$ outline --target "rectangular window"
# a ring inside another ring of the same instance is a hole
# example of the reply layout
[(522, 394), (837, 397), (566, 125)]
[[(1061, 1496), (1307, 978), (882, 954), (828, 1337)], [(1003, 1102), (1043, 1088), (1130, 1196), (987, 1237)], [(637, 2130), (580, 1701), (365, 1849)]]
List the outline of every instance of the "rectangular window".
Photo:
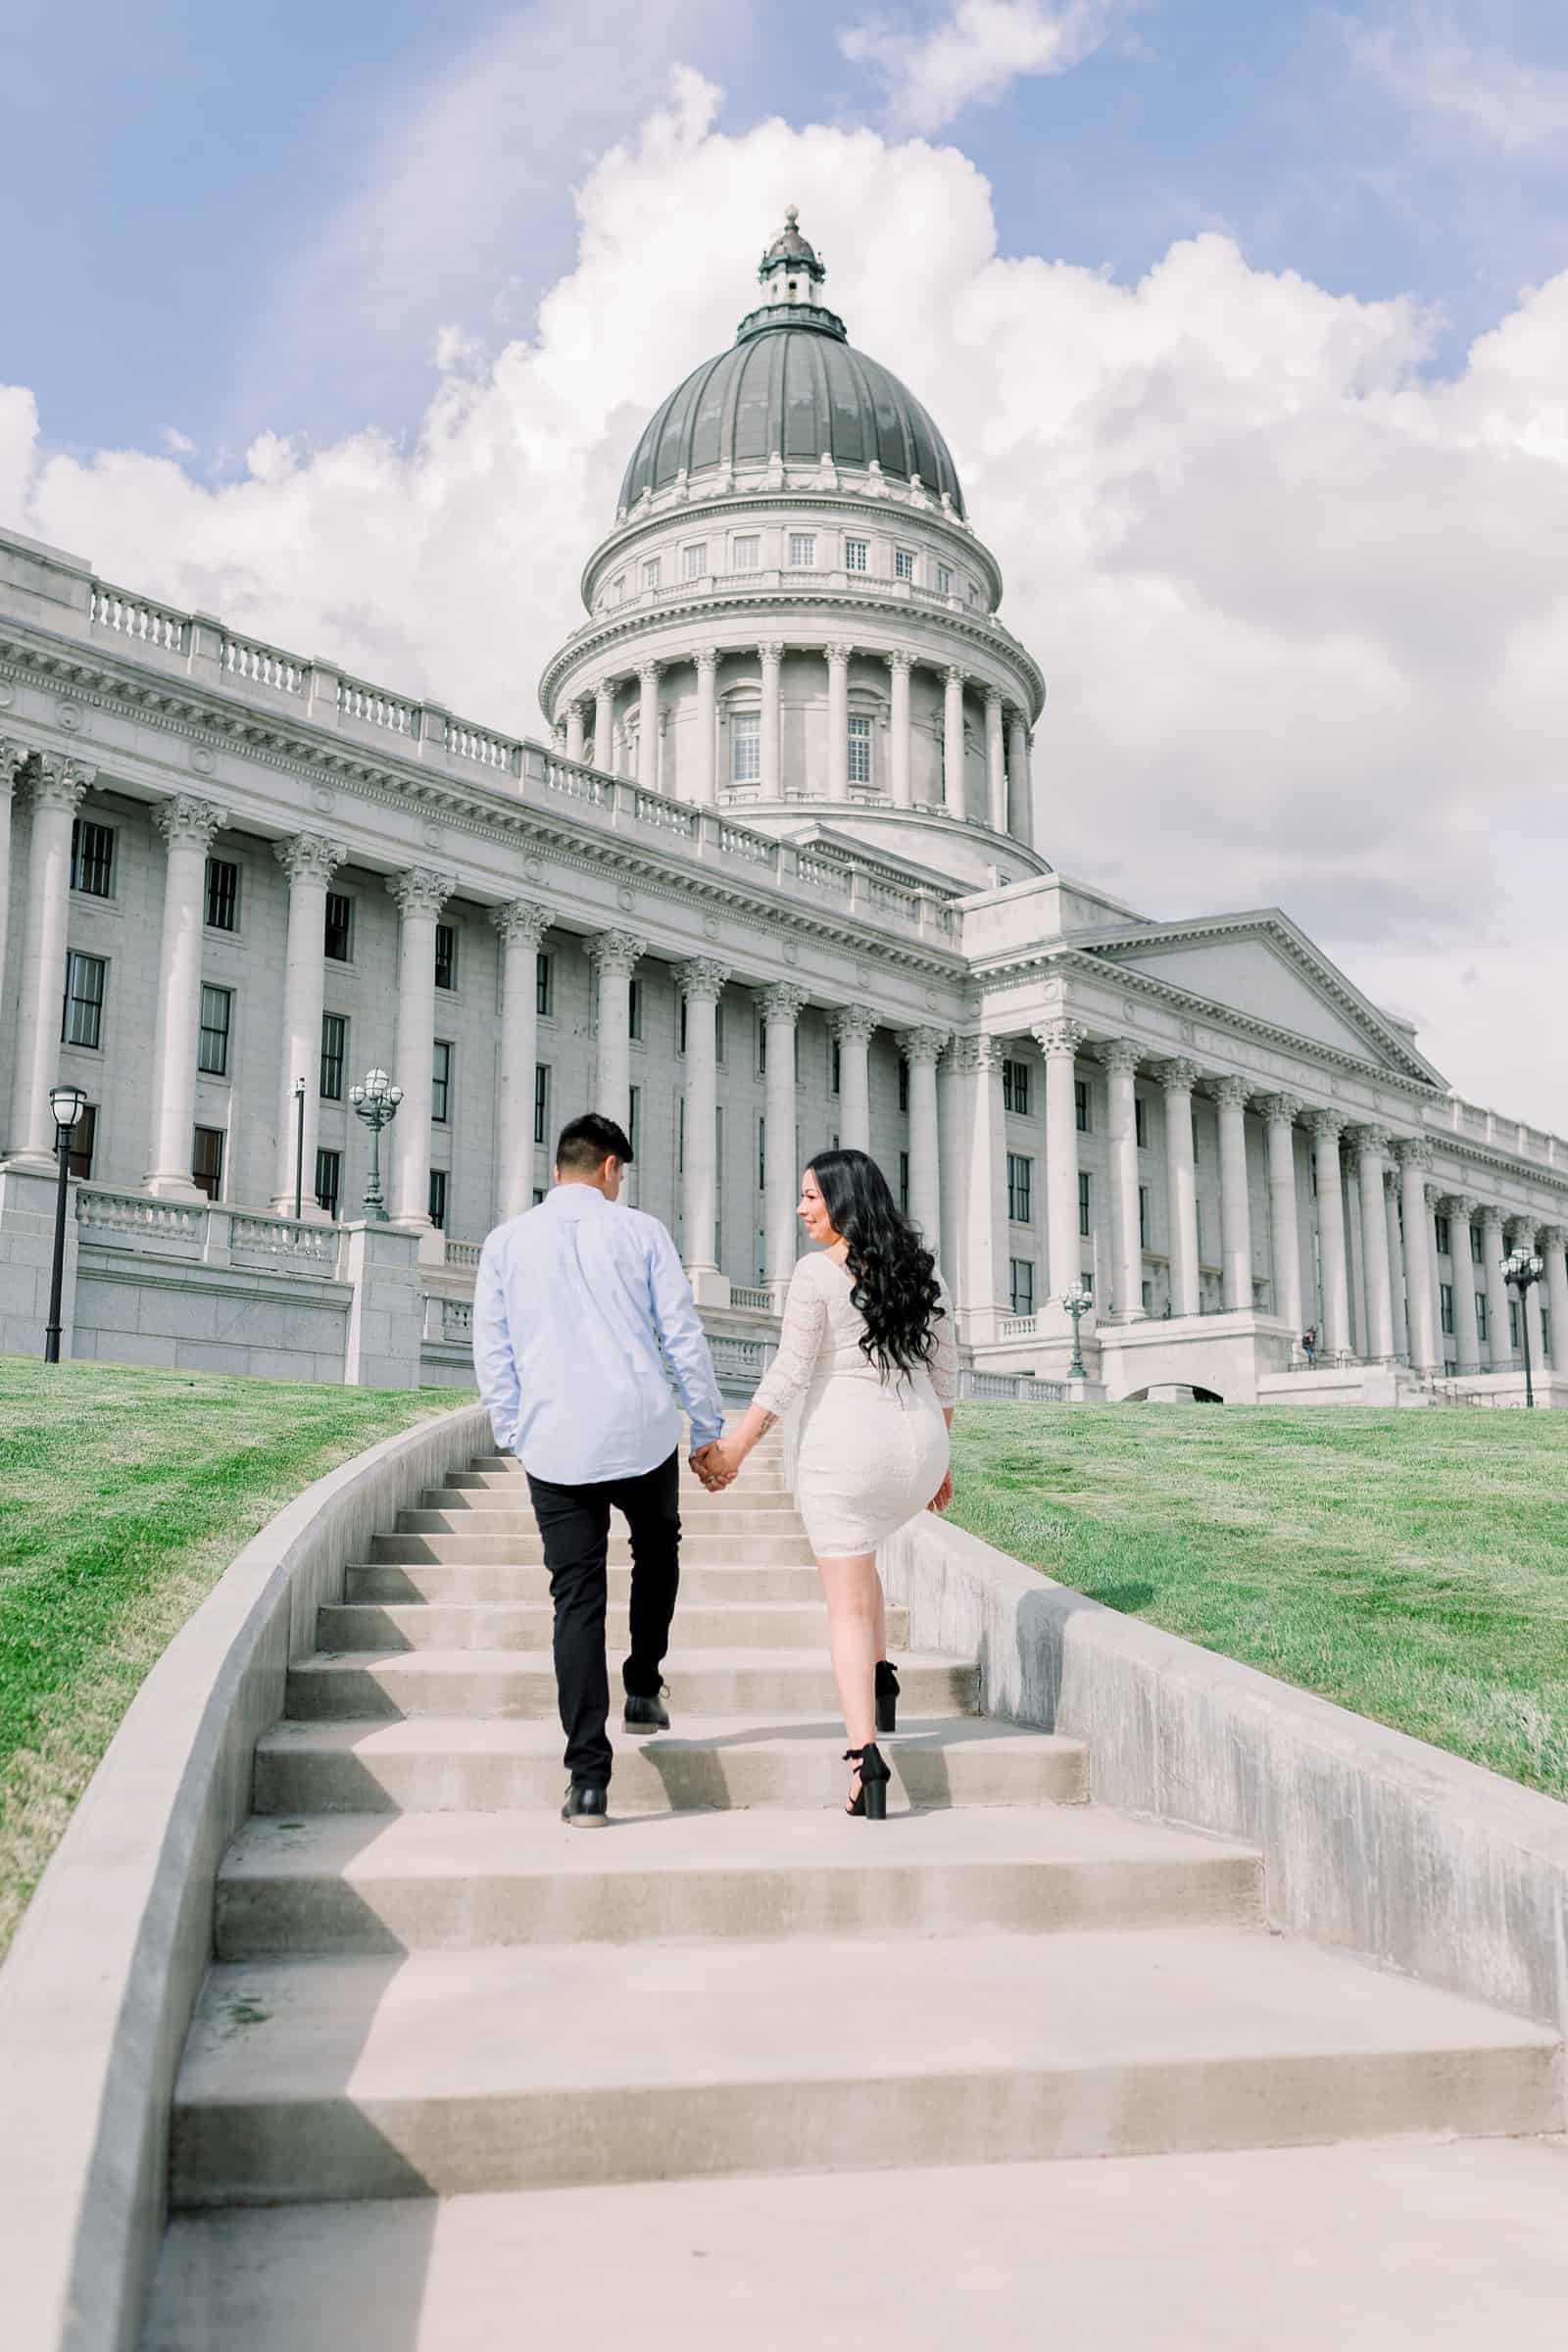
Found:
[(90, 1181), (95, 1149), (97, 1108), (88, 1102), (82, 1108), (72, 1134), (68, 1156), (70, 1175), (79, 1181)]
[(543, 1063), (536, 1063), (534, 1076), (533, 1140), (536, 1146), (543, 1146), (548, 1140), (548, 1118), (550, 1067)]
[(641, 1042), (643, 1037), (643, 999), (641, 979), (634, 974), (628, 982), (628, 1036), (632, 1041)]
[(677, 996), (676, 1047), (677, 1054), (684, 1057), (687, 1052), (688, 1030), (688, 1013), (687, 1001), (683, 993)]
[(835, 1038), (830, 1041), (829, 1065), (829, 1091), (831, 1096), (837, 1097), (841, 1095), (842, 1062), (842, 1054), (840, 1041)]
[(227, 1077), (232, 1004), (232, 992), (223, 988), (205, 985), (201, 989), (197, 1066), (203, 1074), (220, 1077)]
[(206, 926), (219, 931), (232, 933), (238, 929), (238, 903), (240, 870), (237, 862), (224, 858), (209, 857), (206, 863)]
[(815, 560), (815, 539), (812, 533), (792, 532), (789, 536), (789, 552), (788, 561), (791, 568), (813, 568)]
[(1135, 1123), (1135, 1145), (1140, 1150), (1148, 1148), (1148, 1135), (1147, 1104), (1143, 1099), (1135, 1096), (1134, 1103)]
[(318, 1206), (335, 1220), (340, 1216), (341, 1203), (342, 1152), (336, 1149), (318, 1148), (316, 1155), (315, 1196)]
[(953, 591), (953, 572), (951, 566), (944, 564), (938, 564), (935, 568), (935, 584), (937, 592), (942, 595), (950, 595)]
[(319, 1095), (325, 1101), (341, 1101), (344, 1097), (344, 1075), (347, 1053), (347, 1016), (324, 1012), (322, 1016), (319, 1084)]
[(1015, 1315), (1032, 1315), (1035, 1311), (1034, 1281), (1035, 1270), (1033, 1261), (1012, 1258), (1009, 1262), (1010, 1270), (1010, 1298), (1011, 1312)]
[(431, 1224), (439, 1231), (446, 1231), (448, 1204), (448, 1172), (441, 1169), (430, 1169), (428, 1179), (428, 1211)]
[(1146, 1280), (1141, 1283), (1141, 1301), (1146, 1314), (1152, 1315), (1152, 1286), (1150, 1281)]
[(73, 824), (71, 858), (71, 889), (79, 893), (104, 898), (112, 896), (115, 834), (112, 828), (78, 817)]
[(708, 571), (708, 549), (707, 542), (688, 544), (683, 551), (683, 564), (684, 576), (689, 580), (703, 577)]
[(714, 1005), (714, 1031), (715, 1062), (721, 1066), (725, 1061), (724, 1027), (724, 1005), (721, 998)]
[(1006, 1183), (1008, 1215), (1010, 1222), (1031, 1222), (1032, 1161), (1028, 1156), (1008, 1153), (1006, 1157)]
[(532, 1205), (537, 1206), (542, 1204), (546, 1197), (544, 1188), (534, 1187), (532, 1195)]
[(900, 547), (895, 550), (894, 567), (895, 577), (900, 580), (912, 581), (915, 574), (916, 558), (913, 549)]
[(328, 892), (325, 897), (323, 954), (327, 959), (346, 961), (351, 960), (353, 901), (348, 894)]
[(1008, 1058), (1003, 1062), (1003, 1095), (1004, 1111), (1025, 1116), (1029, 1115), (1031, 1095), (1031, 1071), (1028, 1062)]
[(1091, 1124), (1089, 1082), (1075, 1079), (1074, 1090), (1076, 1130), (1080, 1133), (1089, 1133)]
[(757, 782), (760, 775), (760, 711), (738, 711), (732, 714), (730, 725), (731, 749), (731, 782), (736, 783)]
[(212, 1201), (220, 1200), (222, 1186), (225, 1137), (222, 1130), (199, 1126), (194, 1129), (192, 1154), (192, 1179), (197, 1188)]
[(102, 1041), (102, 1021), (106, 990), (107, 964), (104, 958), (70, 952), (67, 957), (61, 1037), (64, 1044), (99, 1051)]
[(1439, 1290), (1442, 1333), (1446, 1336), (1453, 1336), (1455, 1331), (1454, 1310), (1454, 1293), (1452, 1285), (1445, 1283), (1439, 1285)]
[(898, 1107), (901, 1113), (907, 1113), (909, 1106), (909, 1077), (907, 1061), (901, 1057), (899, 1065), (898, 1086)]
[(1150, 1217), (1151, 1198), (1150, 1187), (1140, 1185), (1139, 1190), (1139, 1236), (1140, 1248), (1147, 1250), (1150, 1242)]
[(685, 1097), (682, 1095), (677, 1098), (677, 1138), (676, 1170), (677, 1176), (683, 1175), (685, 1167)]
[(1489, 1341), (1488, 1298), (1484, 1292), (1477, 1292), (1475, 1296), (1476, 1303), (1477, 1337), (1481, 1342)]
[(641, 1137), (641, 1102), (642, 1089), (639, 1085), (628, 1088), (628, 1115), (627, 1140), (631, 1147), (631, 1156), (634, 1167), (640, 1152)]
[(732, 568), (736, 570), (755, 570), (760, 568), (760, 540), (759, 535), (750, 535), (735, 538), (731, 543), (732, 559)]
[(909, 1213), (910, 1155), (907, 1151), (901, 1151), (899, 1156), (899, 1185), (901, 1212), (906, 1217)]
[(610, 592), (612, 602), (617, 604), (624, 600), (625, 590), (625, 574), (614, 575)]
[(847, 571), (865, 572), (868, 568), (869, 544), (866, 540), (858, 538), (847, 538), (845, 542), (845, 567)]
[(1510, 1298), (1508, 1302), (1508, 1344), (1511, 1350), (1517, 1352), (1520, 1348), (1520, 1334), (1519, 1311), (1517, 1300)]
[(1556, 1360), (1552, 1340), (1550, 1310), (1543, 1306), (1541, 1313), (1542, 1343), (1544, 1354), (1549, 1363), (1555, 1368)]
[(765, 1191), (766, 1130), (765, 1116), (758, 1116), (758, 1161), (757, 1180), (759, 1193)]
[(1435, 1244), (1438, 1254), (1446, 1256), (1451, 1254), (1451, 1234), (1449, 1217), (1443, 1213), (1436, 1213), (1434, 1217)]
[(457, 984), (457, 932), (454, 925), (439, 922), (435, 928), (435, 987), (445, 991), (455, 990)]
[(1078, 1175), (1078, 1198), (1079, 1231), (1081, 1236), (1088, 1237), (1092, 1231), (1092, 1180), (1089, 1171), (1080, 1171)]
[(847, 750), (848, 779), (851, 784), (870, 785), (872, 778), (872, 721), (869, 716), (850, 715), (848, 722), (848, 745)]
[(642, 564), (641, 571), (642, 585), (645, 591), (658, 589), (661, 584), (662, 559), (657, 557), (646, 560)]
[(757, 1073), (759, 1077), (765, 1077), (767, 1068), (767, 1028), (765, 1016), (760, 1006), (756, 1016), (757, 1044)]
[(1468, 1227), (1470, 1257), (1473, 1264), (1479, 1265), (1483, 1263), (1483, 1243), (1481, 1229), (1472, 1224)]
[(553, 958), (547, 952), (539, 951), (536, 963), (536, 1012), (539, 1017), (550, 1017), (553, 1012)]
[(450, 1124), (454, 1047), (450, 1041), (436, 1040), (433, 1047), (431, 1118), (435, 1123)]

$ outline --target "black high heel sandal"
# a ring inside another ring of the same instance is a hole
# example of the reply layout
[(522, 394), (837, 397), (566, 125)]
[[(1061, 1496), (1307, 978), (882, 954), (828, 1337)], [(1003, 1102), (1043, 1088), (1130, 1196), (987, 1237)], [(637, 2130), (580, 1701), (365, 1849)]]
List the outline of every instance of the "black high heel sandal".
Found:
[(863, 1748), (845, 1750), (844, 1760), (854, 1762), (858, 1768), (860, 1784), (854, 1802), (845, 1809), (850, 1816), (879, 1821), (886, 1819), (887, 1789), (891, 1777), (890, 1769), (874, 1743), (867, 1743)]
[(897, 1704), (900, 1692), (897, 1671), (891, 1663), (884, 1659), (875, 1663), (875, 1727), (879, 1737), (895, 1735), (897, 1729)]

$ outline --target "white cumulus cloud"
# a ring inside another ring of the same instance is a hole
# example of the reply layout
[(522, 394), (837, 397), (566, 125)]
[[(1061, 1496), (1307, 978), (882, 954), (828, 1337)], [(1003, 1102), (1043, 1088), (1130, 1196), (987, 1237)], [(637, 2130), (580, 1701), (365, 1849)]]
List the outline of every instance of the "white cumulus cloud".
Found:
[(1403, 102), (1462, 127), (1480, 142), (1515, 155), (1554, 148), (1568, 132), (1568, 72), (1524, 63), (1498, 47), (1484, 47), (1467, 40), (1425, 8), (1417, 8), (1403, 24), (1371, 26), (1356, 19), (1348, 20), (1344, 28), (1353, 62), (1383, 81)]
[(1004, 619), (1042, 660), (1051, 694), (1036, 739), (1051, 858), (1159, 917), (1281, 904), (1377, 999), (1417, 1019), (1429, 1054), (1472, 1098), (1568, 1131), (1568, 1087), (1552, 1012), (1568, 993), (1568, 826), (1560, 784), (1563, 646), (1568, 642), (1568, 273), (1524, 296), (1447, 378), (1432, 372), (1433, 324), (1412, 301), (1359, 302), (1288, 272), (1262, 272), (1215, 234), (1178, 243), (1135, 285), (1042, 257), (1000, 259), (987, 183), (961, 153), (861, 130), (768, 122), (726, 135), (711, 86), (685, 73), (639, 135), (604, 154), (580, 186), (578, 251), (524, 335), (489, 359), (456, 336), (420, 430), (404, 445), (368, 429), (316, 448), (274, 432), (257, 439), (241, 479), (205, 485), (166, 453), (51, 454), (26, 391), (0, 392), (0, 521), (88, 556), (104, 575), (496, 726), (538, 731), (535, 680), (580, 612), (576, 585), (585, 555), (612, 524), (622, 466), (647, 416), (691, 367), (729, 342), (787, 199), (831, 266), (828, 295), (856, 341), (906, 379), (949, 434), (974, 520), (1004, 565)]
[(840, 31), (839, 46), (849, 61), (870, 66), (886, 86), (889, 121), (896, 127), (928, 132), (940, 129), (970, 104), (995, 102), (1020, 77), (1066, 73), (1103, 43), (1114, 18), (1138, 0), (956, 0), (949, 14), (931, 28), (917, 31), (903, 18), (877, 13)]

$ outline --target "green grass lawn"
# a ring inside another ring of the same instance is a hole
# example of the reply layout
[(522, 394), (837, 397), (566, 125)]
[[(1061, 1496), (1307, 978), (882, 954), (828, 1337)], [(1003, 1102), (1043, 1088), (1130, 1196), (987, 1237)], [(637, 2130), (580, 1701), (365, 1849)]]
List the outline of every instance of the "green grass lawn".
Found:
[(1559, 1797), (1568, 1798), (1568, 1415), (1502, 1410), (1314, 1410), (1137, 1406), (1063, 1407), (965, 1403), (955, 1425), (956, 1520), (1003, 1550), (1098, 1600)]
[(375, 1391), (83, 1364), (47, 1367), (27, 1358), (0, 1357), (0, 1954), (74, 1804), (145, 1674), (245, 1542), (304, 1486), (380, 1440), (462, 1400), (453, 1391)]

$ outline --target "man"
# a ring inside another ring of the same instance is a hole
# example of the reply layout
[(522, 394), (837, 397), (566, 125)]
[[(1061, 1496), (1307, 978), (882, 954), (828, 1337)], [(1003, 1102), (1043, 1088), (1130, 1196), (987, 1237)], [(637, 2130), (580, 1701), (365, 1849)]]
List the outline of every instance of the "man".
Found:
[(554, 1657), (569, 1782), (562, 1818), (573, 1827), (605, 1824), (612, 1765), (606, 1651), (607, 1548), (612, 1506), (627, 1519), (632, 1556), (629, 1653), (623, 1667), (627, 1731), (668, 1730), (661, 1680), (678, 1586), (678, 1410), (670, 1392), (666, 1358), (692, 1425), (694, 1468), (717, 1485), (707, 1455), (722, 1432), (722, 1407), (707, 1343), (673, 1242), (655, 1217), (618, 1204), (622, 1173), (633, 1157), (630, 1143), (616, 1122), (590, 1112), (564, 1126), (557, 1145), (555, 1188), (542, 1203), (493, 1230), (481, 1250), (473, 1308), (473, 1352), (480, 1393), (499, 1445), (522, 1462), (541, 1533), (554, 1605)]

